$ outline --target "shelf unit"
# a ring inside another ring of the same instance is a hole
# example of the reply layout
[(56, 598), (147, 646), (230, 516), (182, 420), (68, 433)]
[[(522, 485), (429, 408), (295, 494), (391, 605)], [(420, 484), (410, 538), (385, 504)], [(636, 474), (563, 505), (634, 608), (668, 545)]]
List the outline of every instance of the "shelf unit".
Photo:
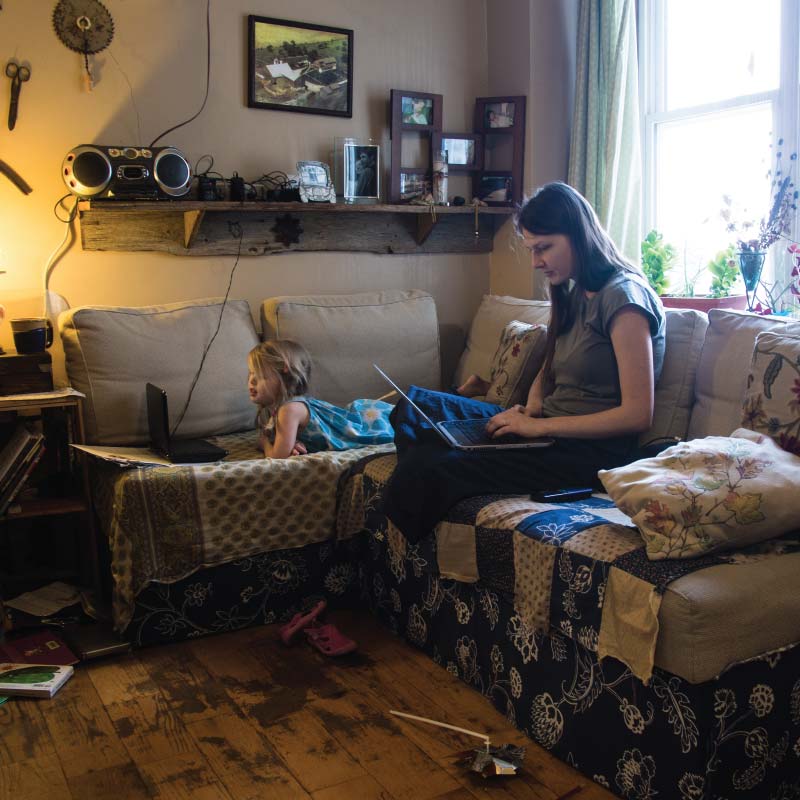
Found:
[[(101, 598), (101, 587), (96, 534), (90, 500), (88, 471), (85, 458), (80, 454), (77, 490), (64, 496), (46, 496), (33, 498), (19, 502), (20, 510), (16, 513), (0, 516), (0, 526), (14, 525), (17, 521), (72, 514), (81, 514), (85, 525), (86, 543), (89, 554), (92, 579), (97, 599)], [(0, 412), (35, 412), (46, 413), (46, 409), (64, 409), (70, 416), (70, 442), (80, 444), (85, 443), (82, 409), (83, 394), (65, 391), (0, 396)], [(45, 447), (59, 447), (46, 440)], [(69, 464), (61, 470), (69, 470)]]
[(83, 200), (78, 205), (83, 250), (118, 251), (158, 251), (181, 255), (246, 255), (270, 255), (301, 251), (340, 251), (388, 254), (438, 253), (491, 253), (495, 231), (514, 212), (514, 208), (389, 204), (295, 203), (170, 200), (159, 201)]

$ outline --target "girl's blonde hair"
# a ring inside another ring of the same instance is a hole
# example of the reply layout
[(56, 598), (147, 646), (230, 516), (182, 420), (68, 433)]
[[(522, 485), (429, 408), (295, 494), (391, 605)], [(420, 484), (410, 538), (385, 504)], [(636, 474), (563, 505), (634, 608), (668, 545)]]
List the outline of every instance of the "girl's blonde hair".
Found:
[(266, 378), (271, 370), (277, 373), (280, 379), (280, 395), (277, 399), (276, 408), (290, 398), (307, 394), (311, 372), (311, 359), (307, 350), (300, 344), (291, 339), (265, 341), (253, 348), (248, 355), (248, 367), (259, 378)]

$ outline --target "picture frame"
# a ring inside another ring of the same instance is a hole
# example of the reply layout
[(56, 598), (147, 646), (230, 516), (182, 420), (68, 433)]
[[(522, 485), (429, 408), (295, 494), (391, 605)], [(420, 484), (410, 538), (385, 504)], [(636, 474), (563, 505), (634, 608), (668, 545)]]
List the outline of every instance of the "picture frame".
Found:
[(380, 198), (380, 145), (363, 143), (353, 140), (346, 140), (343, 144), (343, 195), (345, 202), (363, 202), (370, 201), (377, 202)]
[(482, 172), (475, 180), (475, 196), (488, 205), (505, 206), (511, 205), (513, 201), (513, 176), (508, 172)]
[[(432, 183), (432, 137), (442, 131), (442, 120), (443, 95), (415, 90), (391, 89), (390, 94), (390, 114), (391, 164), (389, 178), (389, 203), (407, 202), (410, 191), (401, 189), (401, 182), (411, 180), (402, 176), (424, 173)], [(427, 163), (403, 164), (403, 138), (409, 145), (409, 139), (414, 136), (423, 139), (428, 151)]]
[(297, 162), (298, 185), (301, 202), (336, 202), (336, 193), (330, 177), (330, 168), (325, 162), (304, 160)]
[(431, 179), (429, 175), (424, 172), (416, 171), (401, 171), (400, 176), (399, 185), (400, 201), (405, 202), (420, 198), (431, 192)]
[(346, 117), (352, 117), (353, 53), (353, 30), (253, 15), (248, 15), (248, 107), (255, 108)]
[(432, 139), (432, 149), (434, 153), (444, 150), (448, 152), (448, 167), (450, 174), (474, 172), (483, 168), (483, 136), (478, 133), (458, 133), (434, 132)]
[[(501, 188), (494, 179), (505, 176), (510, 178), (510, 196), (507, 201), (491, 199), (485, 201), (492, 205), (517, 205), (522, 202), (524, 173), (525, 131), (526, 119), (526, 97), (521, 95), (508, 96), (476, 97), (473, 128), (481, 135), (483, 157), (481, 168), (473, 173), (473, 194), (481, 200), (483, 195), (495, 195)], [(508, 154), (508, 166), (504, 163), (498, 165), (495, 158), (488, 157), (500, 153)]]

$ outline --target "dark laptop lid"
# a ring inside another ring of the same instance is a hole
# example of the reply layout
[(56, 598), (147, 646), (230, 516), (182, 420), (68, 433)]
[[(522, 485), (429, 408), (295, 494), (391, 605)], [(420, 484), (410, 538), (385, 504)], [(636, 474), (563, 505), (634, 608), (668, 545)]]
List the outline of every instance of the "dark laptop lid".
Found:
[(146, 383), (146, 396), (148, 423), (151, 445), (154, 450), (165, 457), (169, 457), (170, 445), (170, 439), (168, 415), (168, 405), (166, 391), (150, 383)]

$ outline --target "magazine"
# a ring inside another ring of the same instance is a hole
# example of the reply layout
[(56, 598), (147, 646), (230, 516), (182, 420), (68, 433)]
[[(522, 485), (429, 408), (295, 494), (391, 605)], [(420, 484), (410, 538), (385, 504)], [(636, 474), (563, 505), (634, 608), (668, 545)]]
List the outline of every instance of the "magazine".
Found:
[(51, 698), (74, 673), (74, 667), (67, 665), (34, 665), (23, 663), (0, 663), (0, 696), (19, 696)]

